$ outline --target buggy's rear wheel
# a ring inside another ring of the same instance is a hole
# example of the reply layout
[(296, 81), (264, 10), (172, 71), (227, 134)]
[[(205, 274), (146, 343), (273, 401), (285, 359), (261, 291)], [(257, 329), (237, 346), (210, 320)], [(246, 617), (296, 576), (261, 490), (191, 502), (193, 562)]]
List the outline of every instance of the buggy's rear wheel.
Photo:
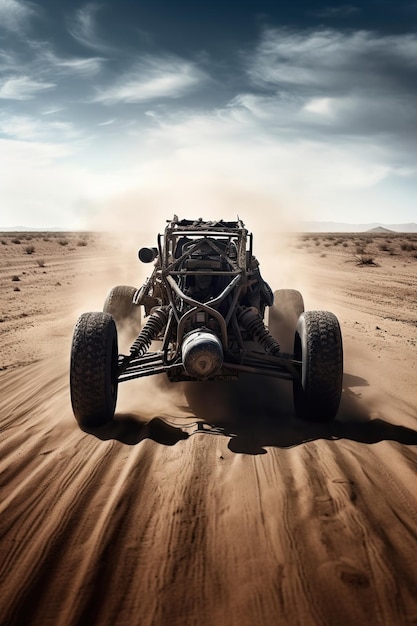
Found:
[(299, 379), (294, 379), (293, 386), (294, 403), (297, 416), (303, 419), (314, 422), (326, 422), (334, 419), (337, 413), (341, 397), (343, 372), (343, 355), (342, 338), (339, 324), (335, 314), (325, 311), (309, 311), (304, 313), (299, 317), (295, 333), (294, 352), (295, 359), (301, 361), (301, 375)]
[(70, 375), (70, 383), (71, 401), (74, 414), (81, 427), (99, 426), (113, 419), (117, 399), (118, 383), (117, 373), (118, 359), (118, 351), (117, 332), (114, 320), (109, 313), (94, 312), (82, 314), (78, 321), (74, 330), (71, 352)]
[(269, 309), (269, 332), (279, 344), (282, 351), (288, 353), (292, 351), (295, 331), (299, 316), (304, 312), (304, 303), (302, 295), (299, 291), (292, 289), (281, 289), (274, 292), (274, 303)]
[(141, 328), (141, 311), (140, 306), (133, 303), (133, 298), (136, 291), (135, 287), (123, 285), (112, 287), (106, 297), (103, 307), (103, 312), (110, 313), (115, 320), (118, 331), (127, 326), (132, 330), (134, 337), (136, 337)]

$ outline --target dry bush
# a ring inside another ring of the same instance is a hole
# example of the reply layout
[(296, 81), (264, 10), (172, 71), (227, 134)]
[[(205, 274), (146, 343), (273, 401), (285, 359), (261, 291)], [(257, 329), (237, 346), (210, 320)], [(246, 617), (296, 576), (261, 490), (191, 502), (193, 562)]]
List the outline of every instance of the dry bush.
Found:
[(11, 240), (12, 242), (12, 243), (16, 244), (20, 244), (21, 242), (19, 238), (16, 237)]
[(376, 264), (375, 259), (372, 255), (363, 254), (355, 255), (355, 256), (357, 263), (358, 266), (364, 265), (377, 266), (377, 262)]
[(67, 239), (61, 239), (57, 242), (62, 246), (66, 246), (69, 243)]
[(387, 252), (391, 251), (391, 249), (385, 241), (384, 243), (380, 243), (378, 246), (379, 250), (383, 251), (387, 251)]
[(15, 286), (13, 290), (14, 291), (19, 292), (20, 290), (21, 289), (17, 286)]
[(403, 242), (400, 246), (402, 251), (415, 251), (416, 249), (416, 247), (412, 244)]
[(3, 245), (7, 245), (7, 241), (5, 240), (1, 240), (1, 244)]
[(45, 260), (43, 259), (37, 259), (37, 263), (39, 267), (44, 267), (45, 265)]
[(15, 281), (20, 281), (20, 280), (19, 276), (15, 275), (13, 275), (11, 279), (12, 281), (17, 282)]
[(77, 242), (77, 246), (81, 247), (89, 245), (88, 244), (88, 243), (85, 239), (81, 239)]
[(24, 250), (26, 253), (27, 254), (31, 255), (35, 251), (35, 247), (32, 245), (27, 245), (29, 246), (25, 246)]

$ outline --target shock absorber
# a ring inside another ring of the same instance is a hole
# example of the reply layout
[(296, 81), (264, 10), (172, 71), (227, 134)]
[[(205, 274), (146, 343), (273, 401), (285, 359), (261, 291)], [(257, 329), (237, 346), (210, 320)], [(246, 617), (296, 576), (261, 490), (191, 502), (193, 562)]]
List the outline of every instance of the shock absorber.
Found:
[(239, 307), (238, 312), (238, 320), (254, 339), (256, 339), (261, 346), (265, 348), (265, 350), (272, 354), (277, 355), (280, 351), (280, 347), (278, 343), (270, 334), (268, 330), (265, 326), (261, 317), (250, 308), (248, 307)]
[(152, 341), (156, 338), (162, 329), (166, 326), (168, 319), (168, 314), (165, 308), (158, 308), (151, 314), (130, 349), (130, 358), (134, 358), (142, 356), (147, 351), (150, 346)]

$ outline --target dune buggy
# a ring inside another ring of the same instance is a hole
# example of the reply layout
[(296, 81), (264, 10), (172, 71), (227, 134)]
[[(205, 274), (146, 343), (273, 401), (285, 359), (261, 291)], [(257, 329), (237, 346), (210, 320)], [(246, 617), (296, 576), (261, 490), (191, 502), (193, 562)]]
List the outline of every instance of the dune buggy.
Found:
[[(234, 380), (242, 373), (275, 377), (292, 381), (295, 412), (298, 417), (312, 421), (330, 421), (337, 415), (342, 390), (343, 354), (340, 326), (334, 314), (326, 311), (305, 311), (302, 295), (297, 290), (283, 289), (273, 292), (261, 275), (258, 262), (253, 253), (253, 238), (241, 221), (211, 221), (178, 219), (176, 215), (167, 224), (164, 233), (157, 236), (157, 247), (139, 249), (139, 260), (153, 264), (152, 274), (140, 288), (121, 285), (112, 288), (106, 298), (102, 312), (83, 313), (76, 324), (71, 348), (70, 382), (71, 400), (74, 414), (81, 427), (99, 426), (114, 418), (119, 383), (137, 378), (164, 373), (170, 381), (189, 381)], [(134, 329), (134, 339), (127, 354), (119, 354), (117, 336), (127, 328)]]

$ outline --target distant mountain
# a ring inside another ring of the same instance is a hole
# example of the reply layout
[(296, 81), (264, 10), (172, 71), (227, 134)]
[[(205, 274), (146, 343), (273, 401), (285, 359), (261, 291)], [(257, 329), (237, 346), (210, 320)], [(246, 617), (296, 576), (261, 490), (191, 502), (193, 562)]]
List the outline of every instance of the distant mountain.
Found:
[(393, 232), (406, 233), (417, 232), (417, 223), (393, 224), (370, 223), (366, 224), (356, 224), (336, 222), (326, 222), (313, 221), (309, 222), (299, 222), (298, 229), (303, 232), (364, 232), (368, 231), (377, 232)]
[(370, 233), (381, 234), (388, 234), (396, 232), (396, 231), (380, 226), (377, 226), (377, 227), (367, 230), (366, 232)]

